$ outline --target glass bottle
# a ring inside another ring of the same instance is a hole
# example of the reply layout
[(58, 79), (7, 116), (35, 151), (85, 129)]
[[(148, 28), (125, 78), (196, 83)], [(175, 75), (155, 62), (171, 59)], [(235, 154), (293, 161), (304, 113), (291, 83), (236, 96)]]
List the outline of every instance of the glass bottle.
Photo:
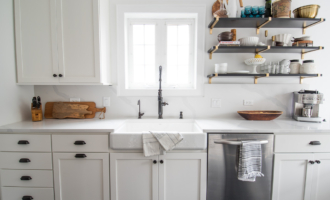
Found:
[(273, 36), (272, 37), (272, 41), (271, 46), (276, 46), (275, 38), (277, 37)]
[(266, 1), (265, 6), (265, 17), (272, 17), (272, 0), (264, 0)]

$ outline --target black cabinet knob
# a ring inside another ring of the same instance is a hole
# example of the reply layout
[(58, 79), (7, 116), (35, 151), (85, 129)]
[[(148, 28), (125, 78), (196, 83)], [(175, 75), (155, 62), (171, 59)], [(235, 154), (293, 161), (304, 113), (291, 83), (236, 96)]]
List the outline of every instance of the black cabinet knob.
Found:
[(27, 163), (31, 162), (30, 159), (26, 158), (22, 158), (18, 161), (21, 163)]
[(313, 145), (321, 145), (320, 141), (312, 141), (308, 144)]
[(321, 164), (321, 161), (319, 160), (314, 161), (318, 164)]
[(20, 179), (20, 180), (25, 181), (31, 180), (33, 179), (29, 176), (22, 176)]
[(160, 163), (163, 164), (165, 162), (162, 160), (160, 160)]
[(75, 141), (75, 143), (73, 144), (78, 145), (85, 145), (87, 143), (84, 141)]
[(20, 145), (23, 145), (30, 144), (29, 141), (25, 140), (22, 140), (18, 141), (19, 146)]
[(78, 158), (86, 158), (87, 157), (86, 154), (76, 154), (75, 157)]
[(22, 200), (32, 200), (34, 198), (31, 196), (24, 196), (23, 195)]
[(57, 74), (53, 74), (53, 77), (57, 77)]
[(63, 77), (63, 75), (61, 74), (59, 74), (59, 77)]
[(155, 160), (152, 161), (154, 162), (152, 163), (157, 164), (157, 161)]
[(309, 161), (310, 164), (314, 164), (316, 162), (313, 161)]

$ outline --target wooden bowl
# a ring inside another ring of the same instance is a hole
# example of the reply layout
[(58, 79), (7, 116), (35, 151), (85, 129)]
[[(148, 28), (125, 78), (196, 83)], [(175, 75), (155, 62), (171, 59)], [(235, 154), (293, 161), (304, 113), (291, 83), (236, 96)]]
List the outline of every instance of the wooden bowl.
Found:
[(238, 111), (239, 116), (240, 115), (247, 120), (257, 120), (268, 121), (276, 119), (278, 117), (284, 113), (281, 111)]

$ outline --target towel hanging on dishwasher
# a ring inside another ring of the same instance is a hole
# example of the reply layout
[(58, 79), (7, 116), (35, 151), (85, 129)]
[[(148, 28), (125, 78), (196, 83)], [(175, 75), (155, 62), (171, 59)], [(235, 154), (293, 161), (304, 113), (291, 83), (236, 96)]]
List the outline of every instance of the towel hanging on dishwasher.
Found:
[(242, 143), (237, 149), (236, 161), (237, 167), (237, 175), (239, 180), (244, 181), (255, 182), (257, 176), (258, 177), (263, 177), (264, 175), (262, 172), (262, 152), (261, 145), (260, 141), (255, 141), (251, 140), (253, 141), (242, 141)]

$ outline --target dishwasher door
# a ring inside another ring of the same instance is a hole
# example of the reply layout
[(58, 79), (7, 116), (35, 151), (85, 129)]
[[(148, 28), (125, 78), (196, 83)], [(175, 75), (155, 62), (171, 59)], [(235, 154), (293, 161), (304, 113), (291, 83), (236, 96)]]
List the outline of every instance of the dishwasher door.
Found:
[[(270, 200), (271, 198), (273, 159), (273, 148), (274, 134), (224, 134), (208, 133), (208, 177), (207, 196), (207, 200)], [(241, 140), (259, 140), (265, 142), (262, 145), (262, 172), (265, 177), (257, 177), (255, 182), (249, 182), (239, 181), (237, 177), (236, 162), (236, 152)], [(221, 140), (220, 144), (214, 143)]]

